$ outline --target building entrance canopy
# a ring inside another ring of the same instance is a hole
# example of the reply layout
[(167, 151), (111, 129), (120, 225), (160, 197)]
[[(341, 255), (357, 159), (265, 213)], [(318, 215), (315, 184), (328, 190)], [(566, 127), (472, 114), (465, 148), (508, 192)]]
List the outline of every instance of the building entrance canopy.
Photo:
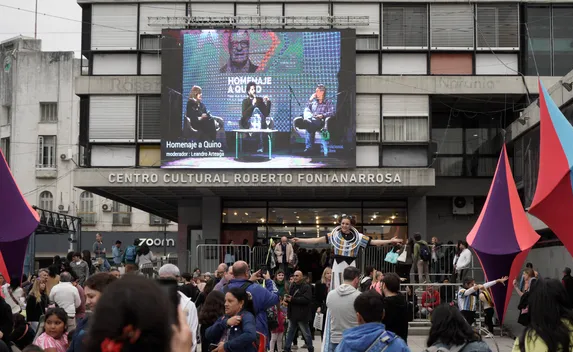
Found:
[(179, 201), (210, 196), (218, 196), (229, 199), (260, 200), (279, 200), (283, 199), (312, 200), (361, 200), (405, 197), (424, 194), (435, 185), (434, 169), (428, 168), (357, 169), (351, 170), (294, 170), (258, 171), (134, 169), (121, 168), (111, 169), (86, 168), (75, 170), (75, 182), (74, 186), (177, 222)]

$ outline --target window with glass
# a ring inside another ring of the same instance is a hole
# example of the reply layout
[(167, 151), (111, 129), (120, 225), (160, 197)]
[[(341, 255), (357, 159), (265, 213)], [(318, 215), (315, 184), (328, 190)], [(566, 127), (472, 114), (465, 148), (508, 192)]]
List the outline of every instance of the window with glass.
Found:
[(92, 193), (87, 191), (85, 191), (80, 194), (80, 200), (78, 216), (82, 219), (82, 225), (92, 225), (96, 224), (96, 213), (94, 207), (94, 197)]
[(39, 198), (39, 208), (44, 210), (53, 211), (53, 196), (51, 192), (48, 191), (44, 191), (40, 193)]
[(126, 226), (131, 225), (132, 207), (124, 204), (114, 201), (112, 205), (113, 219), (113, 225)]
[(42, 169), (56, 169), (56, 136), (38, 136), (38, 149), (37, 164), (37, 168)]
[(168, 222), (168, 220), (161, 217), (153, 214), (149, 214), (149, 224), (152, 226), (166, 225)]
[(56, 102), (42, 102), (44, 103), (40, 103), (40, 122), (57, 122), (58, 120), (58, 103)]

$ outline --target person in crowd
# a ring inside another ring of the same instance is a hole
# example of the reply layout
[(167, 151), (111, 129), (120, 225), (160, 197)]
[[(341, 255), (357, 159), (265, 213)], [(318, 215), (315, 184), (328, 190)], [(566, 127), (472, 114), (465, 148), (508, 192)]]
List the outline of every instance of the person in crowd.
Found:
[(139, 247), (135, 263), (139, 266), (140, 272), (147, 276), (151, 277), (153, 273), (153, 263), (155, 263), (157, 259), (153, 252), (149, 249), (148, 245), (144, 243), (141, 247)]
[(222, 263), (220, 264), (219, 264), (215, 272), (215, 282), (216, 284), (224, 278), (226, 271), (227, 273), (228, 268), (227, 264), (223, 263)]
[[(49, 276), (49, 269), (45, 268), (43, 268), (38, 271), (38, 279), (42, 281), (43, 283), (47, 284)], [(48, 289), (47, 285), (46, 285), (46, 289)], [(45, 292), (48, 294), (49, 292), (50, 291)]]
[(77, 252), (73, 252), (72, 261), (70, 264), (71, 268), (78, 278), (78, 282), (80, 286), (83, 286), (87, 278), (90, 275), (88, 263), (85, 262), (82, 258), (81, 253)]
[(522, 291), (518, 285), (517, 280), (513, 279), (513, 285), (515, 290), (520, 297), (520, 300), (518, 304), (518, 308), (520, 312), (518, 319), (518, 323), (524, 326), (528, 326), (530, 322), (529, 303), (528, 304), (531, 287), (535, 281), (537, 281), (534, 270), (531, 268), (526, 268), (523, 272), (522, 276), (522, 280), (524, 283)]
[[(267, 310), (275, 305), (279, 303), (278, 290), (271, 279), (268, 271), (262, 274), (260, 269), (249, 277), (249, 267), (247, 263), (243, 261), (237, 261), (233, 266), (233, 271), (234, 279), (231, 279), (229, 283), (223, 291), (225, 292), (232, 288), (237, 287), (245, 289), (251, 294), (256, 320), (256, 328), (258, 332), (266, 336), (266, 341), (270, 341), (270, 336), (267, 319)], [(259, 285), (251, 284), (258, 281), (262, 278), (264, 278), (265, 288)]]
[(406, 298), (408, 303), (408, 307), (407, 311), (408, 315), (408, 321), (410, 322), (414, 320), (414, 317), (417, 317), (419, 312), (418, 298), (412, 286), (406, 286)]
[(360, 283), (360, 291), (363, 292), (368, 291), (372, 285), (373, 280), (375, 277), (376, 273), (376, 269), (372, 266), (367, 266), (365, 269), (365, 274), (361, 280)]
[[(410, 279), (410, 273), (412, 269), (413, 261), (412, 255), (414, 250), (413, 247), (415, 242), (409, 237), (404, 244), (400, 245), (398, 252), (400, 254), (399, 259), (397, 263), (396, 272), (400, 277), (405, 279), (408, 283)], [(406, 252), (405, 256), (402, 261), (400, 257), (404, 251)]]
[(459, 310), (455, 307), (448, 305), (441, 305), (435, 309), (431, 319), (431, 327), (424, 352), (433, 352), (442, 350), (447, 351), (483, 352), (492, 352), (488, 344), (482, 341), (480, 336), (473, 330)]
[(491, 291), (488, 287), (488, 289), (484, 289), (480, 291), (479, 298), (482, 303), (483, 308), (485, 317), (484, 318), (484, 322), (488, 330), (486, 337), (493, 338), (494, 327), (493, 318), (495, 313), (494, 306), (493, 296)]
[(375, 292), (371, 291), (367, 291), (360, 294), (354, 302), (358, 326), (348, 329), (344, 331), (342, 340), (336, 349), (336, 352), (353, 352), (374, 351), (397, 352), (410, 352), (409, 348), (403, 340), (392, 332), (386, 330), (382, 322), (384, 315), (384, 301), (382, 296)]
[(198, 311), (204, 303), (206, 299), (207, 296), (214, 290), (215, 284), (215, 279), (211, 278), (206, 282), (206, 284), (202, 292), (200, 292), (195, 302), (194, 302), (197, 309)]
[(443, 303), (449, 304), (456, 301), (456, 295), (455, 291), (456, 287), (453, 285), (449, 285), (450, 281), (449, 278), (445, 278), (442, 282), (442, 283), (447, 285), (442, 285), (440, 288), (440, 301)]
[(569, 298), (570, 304), (571, 302), (571, 307), (573, 307), (573, 277), (571, 274), (571, 268), (567, 267), (566, 266), (563, 272), (562, 283), (566, 291)]
[(382, 289), (384, 300), (384, 307), (385, 313), (382, 321), (385, 325), (386, 330), (394, 333), (401, 338), (407, 343), (408, 335), (408, 327), (409, 317), (414, 315), (405, 314), (408, 310), (407, 298), (400, 293), (400, 288), (401, 278), (395, 273), (387, 273), (382, 280)]
[(477, 300), (479, 296), (480, 290), (489, 288), (499, 283), (504, 283), (508, 280), (507, 276), (496, 280), (488, 282), (482, 285), (477, 285), (474, 279), (467, 277), (458, 291), (458, 307), (467, 322), (471, 325), (475, 322), (477, 306), (478, 308)]
[[(80, 297), (80, 302), (81, 300), (80, 306), (76, 308), (76, 312), (75, 316), (76, 320), (76, 323), (81, 319), (85, 318), (86, 310), (86, 297), (84, 289), (80, 284), (79, 286), (79, 281), (77, 278), (73, 278), (72, 284), (77, 290)], [(113, 275), (113, 271), (110, 271), (110, 274)]]
[(215, 290), (223, 292), (224, 287), (234, 278), (233, 271), (233, 266), (228, 266), (226, 271), (222, 279), (216, 284), (215, 289)]
[(113, 262), (115, 267), (120, 267), (123, 261), (123, 256), (124, 252), (122, 248), (121, 249), (122, 243), (122, 242), (118, 240), (117, 239), (112, 249)]
[(21, 283), (21, 278), (18, 276), (14, 276), (10, 278), (10, 283), (8, 284), (6, 283), (2, 288), (3, 295), (6, 301), (11, 307), (12, 314), (20, 313), (25, 307), (25, 300), (24, 290), (20, 287)]
[(281, 299), (283, 299), (284, 295), (288, 293), (289, 287), (287, 280), (286, 282), (285, 272), (281, 269), (280, 269), (275, 273), (275, 277), (274, 282), (278, 290), (278, 294)]
[[(22, 277), (22, 281), (21, 286), (24, 291), (24, 296), (27, 296), (29, 293), (33, 284), (33, 280), (29, 280), (28, 281), (28, 276), (25, 274), (23, 274)], [(31, 279), (35, 275), (31, 275), (30, 278)]]
[(442, 246), (437, 237), (433, 236), (431, 242), (431, 272), (435, 277), (433, 278), (433, 282), (441, 282), (443, 279), (442, 275), (444, 264), (444, 252)]
[(34, 329), (28, 324), (25, 317), (21, 314), (13, 314), (13, 318), (14, 326), (11, 336), (11, 342), (15, 344), (20, 350), (33, 343), (36, 333)]
[[(320, 281), (316, 283), (314, 287), (313, 302), (313, 309), (312, 313), (311, 318), (312, 319), (316, 313), (323, 313), (325, 317), (328, 310), (326, 302), (327, 298), (330, 291), (330, 287), (332, 276), (332, 269), (328, 267), (323, 270), (323, 272)], [(324, 318), (321, 331), (321, 337), (323, 337), (324, 328), (325, 324)], [(314, 328), (311, 328), (312, 337), (314, 335)]]
[(46, 286), (47, 294), (49, 295), (53, 287), (60, 283), (60, 265), (55, 265), (53, 264), (48, 267), (49, 274), (47, 279)]
[(92, 251), (99, 267), (99, 271), (109, 271), (110, 265), (106, 257), (106, 249), (103, 243), (103, 238), (101, 234), (97, 232), (96, 236), (96, 240), (92, 247)]
[(40, 279), (36, 279), (33, 285), (29, 295), (26, 302), (26, 317), (28, 322), (35, 331), (38, 329), (40, 318), (46, 311), (49, 305), (49, 300), (48, 296), (46, 292), (46, 284)]
[(421, 303), (422, 307), (421, 314), (424, 317), (429, 317), (435, 308), (440, 305), (441, 301), (440, 299), (440, 295), (439, 291), (435, 289), (433, 285), (428, 285), (426, 291), (422, 295), (422, 299)]
[(413, 258), (413, 262), (416, 263), (418, 278), (418, 283), (430, 283), (429, 270), (429, 265), (431, 258), (431, 250), (427, 243), (424, 239), (423, 241), (420, 233), (415, 233), (414, 238), (415, 242), (414, 247)]
[(526, 281), (523, 275), (523, 274), (525, 271), (525, 270), (530, 269), (533, 271), (533, 276), (531, 276), (535, 279), (537, 279), (539, 278), (539, 274), (538, 272), (534, 270), (533, 265), (531, 262), (527, 262), (529, 263), (526, 263), (525, 268), (523, 272), (522, 273), (519, 284), (519, 289), (522, 291), (526, 291), (527, 289), (526, 285), (527, 283), (527, 279)]
[(13, 316), (12, 309), (8, 303), (7, 303), (3, 297), (0, 297), (0, 340), (4, 342), (8, 346), (10, 346), (10, 338), (13, 327)]
[(138, 275), (140, 275), (140, 273), (137, 265), (133, 264), (126, 264), (125, 267), (125, 274)]
[(184, 295), (188, 297), (194, 302), (196, 302), (200, 293), (199, 289), (197, 288), (192, 279), (192, 275), (189, 273), (183, 273), (181, 276), (183, 280), (183, 285), (180, 286), (179, 289)]
[(310, 332), (309, 322), (311, 313), (312, 295), (312, 288), (304, 282), (304, 278), (301, 271), (296, 271), (294, 274), (294, 284), (290, 287), (288, 296), (286, 294), (284, 299), (288, 305), (288, 321), (289, 319), (286, 341), (285, 352), (290, 352), (297, 327), (302, 334), (307, 346), (309, 352), (314, 352), (313, 339)]
[(53, 287), (49, 295), (49, 300), (65, 311), (67, 318), (66, 327), (71, 330), (75, 329), (76, 325), (75, 314), (76, 316), (76, 310), (81, 304), (81, 299), (78, 290), (72, 283), (72, 278), (71, 274), (67, 272), (63, 272), (60, 276), (60, 283)]
[(68, 345), (67, 322), (70, 320), (67, 315), (65, 310), (61, 308), (50, 308), (45, 315), (44, 332), (34, 340), (34, 344), (41, 348), (46, 352), (66, 352)]
[(123, 254), (122, 263), (126, 265), (129, 264), (135, 264), (137, 256), (138, 246), (140, 240), (139, 239), (135, 239), (133, 243), (134, 244), (129, 245)]
[(229, 289), (225, 296), (225, 314), (206, 330), (206, 338), (211, 341), (217, 341), (217, 347), (210, 351), (217, 352), (257, 352), (257, 332), (252, 297), (245, 289), (239, 287), (235, 287)]
[(454, 278), (455, 278), (454, 282), (464, 282), (471, 266), (472, 256), (468, 243), (464, 240), (459, 240), (457, 245), (458, 250), (453, 260)]
[(121, 279), (121, 273), (119, 269), (115, 267), (112, 267), (109, 272), (112, 275), (119, 279), (120, 277)]
[(284, 345), (283, 340), (285, 329), (286, 315), (281, 307), (282, 301), (281, 297), (281, 303), (271, 308), (277, 316), (277, 327), (271, 330), (270, 351), (278, 351), (282, 352), (284, 349)]
[(214, 290), (207, 296), (203, 305), (202, 306), (198, 316), (200, 327), (201, 351), (210, 351), (209, 346), (212, 344), (216, 344), (220, 341), (211, 341), (206, 336), (207, 329), (213, 325), (219, 318), (225, 314), (225, 294), (219, 291)]
[(294, 261), (294, 250), (292, 244), (288, 242), (287, 236), (282, 236), (280, 243), (276, 244), (274, 251), (274, 253), (276, 256), (278, 270), (282, 270), (287, 278), (289, 277), (289, 264), (292, 264)]
[(556, 351), (570, 351), (573, 347), (573, 315), (566, 290), (557, 279), (544, 278), (539, 280), (535, 283), (535, 287), (531, 292), (529, 298), (529, 311), (531, 319), (531, 323), (525, 328), (521, 334), (515, 341), (513, 348), (513, 352)]
[[(109, 285), (98, 300), (86, 338), (86, 342), (83, 349), (86, 352), (107, 352), (126, 351), (149, 352), (189, 352), (194, 346), (190, 329), (185, 320), (183, 311), (179, 309), (177, 316), (170, 300), (166, 298), (165, 291), (154, 281), (138, 275), (128, 275)], [(175, 337), (180, 333), (185, 333), (187, 337), (186, 343), (182, 343)], [(153, 309), (145, 309), (149, 306)]]
[[(40, 347), (32, 344), (27, 346), (23, 349), (22, 348), (22, 352), (44, 352), (44, 350)], [(1, 349), (0, 347), (0, 351), (2, 351)]]
[[(116, 277), (108, 273), (98, 273), (91, 276), (86, 280), (84, 289), (86, 298), (86, 308), (91, 312), (93, 312), (102, 294), (110, 284), (116, 281)], [(73, 334), (70, 334), (70, 346), (67, 352), (81, 352), (83, 349), (84, 338), (88, 330), (88, 324), (91, 319), (91, 314), (87, 314), (83, 319), (79, 320), (76, 328)]]
[[(195, 332), (198, 331), (198, 323), (197, 310), (195, 305), (189, 297), (185, 296), (182, 292), (178, 291), (179, 297), (180, 297), (179, 306), (182, 311), (186, 312), (187, 316), (186, 320), (190, 328), (193, 333), (193, 348), (192, 352), (195, 352), (196, 348), (196, 336)], [(160, 278), (177, 280), (180, 275), (179, 268), (173, 264), (164, 264), (159, 270), (159, 276)]]
[(89, 271), (89, 275), (91, 275), (95, 274), (96, 270), (95, 266), (93, 264), (91, 256), (91, 252), (88, 250), (83, 250), (82, 253), (82, 258), (88, 265)]
[(380, 271), (376, 271), (370, 289), (376, 291), (378, 294), (382, 294), (382, 280), (384, 276), (384, 274)]
[(331, 323), (331, 334), (330, 345), (328, 351), (334, 352), (341, 341), (343, 332), (347, 329), (354, 327), (358, 325), (356, 314), (354, 307), (354, 301), (361, 294), (358, 290), (360, 275), (360, 270), (354, 267), (349, 267), (344, 270), (343, 275), (344, 283), (334, 290), (329, 292), (326, 301), (326, 305), (330, 311)]

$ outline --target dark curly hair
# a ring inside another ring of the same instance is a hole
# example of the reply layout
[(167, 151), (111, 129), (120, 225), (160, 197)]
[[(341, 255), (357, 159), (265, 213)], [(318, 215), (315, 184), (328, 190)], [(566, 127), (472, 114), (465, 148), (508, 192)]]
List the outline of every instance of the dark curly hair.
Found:
[(438, 342), (439, 342), (448, 346), (462, 345), (469, 342), (480, 341), (481, 337), (475, 333), (462, 315), (458, 308), (445, 304), (443, 304), (436, 308), (433, 313), (431, 319), (431, 326), (427, 342), (427, 346), (429, 347)]
[(200, 324), (207, 326), (212, 325), (219, 317), (223, 316), (225, 312), (224, 308), (225, 300), (225, 294), (219, 291), (213, 291), (208, 294), (200, 310), (198, 318)]

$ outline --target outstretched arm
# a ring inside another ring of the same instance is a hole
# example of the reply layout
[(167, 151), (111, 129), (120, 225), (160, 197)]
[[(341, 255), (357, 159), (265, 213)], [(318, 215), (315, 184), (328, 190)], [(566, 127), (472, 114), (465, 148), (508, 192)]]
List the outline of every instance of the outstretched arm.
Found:
[(292, 238), (292, 241), (295, 243), (314, 244), (327, 243), (326, 237), (322, 236), (324, 237), (312, 238)]
[(371, 244), (375, 246), (382, 246), (390, 244), (402, 243), (403, 241), (403, 240), (396, 237), (393, 238), (389, 240), (371, 240), (370, 243)]

